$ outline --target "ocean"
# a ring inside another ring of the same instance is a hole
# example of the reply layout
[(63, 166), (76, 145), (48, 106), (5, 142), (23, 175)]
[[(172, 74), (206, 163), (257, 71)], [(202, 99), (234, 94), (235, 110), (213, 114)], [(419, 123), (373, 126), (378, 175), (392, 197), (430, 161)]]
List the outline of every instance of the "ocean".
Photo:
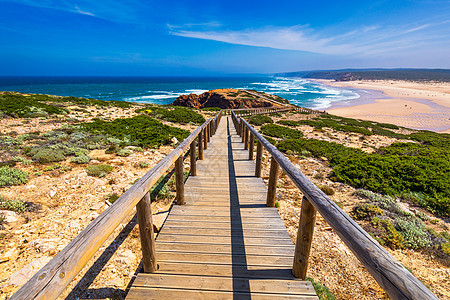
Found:
[(66, 96), (71, 96), (109, 100), (129, 101), (142, 103), (171, 104), (179, 95), (192, 93), (199, 94), (212, 89), (224, 88), (251, 89), (277, 95), (288, 100), (293, 104), (314, 109), (325, 109), (335, 102), (346, 101), (359, 98), (358, 94), (351, 90), (326, 86), (319, 83), (297, 78), (290, 78), (263, 76), (259, 77), (0, 77), (0, 91), (13, 91), (25, 93), (35, 93)]

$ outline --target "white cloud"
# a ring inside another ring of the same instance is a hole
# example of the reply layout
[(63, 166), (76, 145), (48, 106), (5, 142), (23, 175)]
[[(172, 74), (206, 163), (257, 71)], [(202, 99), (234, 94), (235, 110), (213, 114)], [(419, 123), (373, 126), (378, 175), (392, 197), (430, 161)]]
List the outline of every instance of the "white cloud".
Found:
[[(194, 30), (187, 26), (180, 26), (168, 25), (169, 33), (173, 35), (200, 39), (211, 40), (234, 44), (263, 47), (286, 50), (306, 51), (323, 54), (336, 55), (357, 55), (361, 56), (376, 55), (387, 53), (400, 49), (406, 50), (431, 41), (438, 42), (442, 32), (441, 23), (429, 24), (397, 26), (361, 26), (361, 28), (349, 30), (338, 35), (331, 35), (328, 30), (315, 31), (307, 26), (274, 27), (252, 28), (240, 30), (217, 30), (217, 28), (201, 28), (204, 30)], [(441, 43), (448, 44), (449, 42), (441, 39)], [(430, 30), (433, 26), (437, 30)]]
[(131, 23), (135, 21), (135, 11), (139, 6), (139, 2), (134, 3), (134, 0), (128, 0), (129, 2), (124, 3), (120, 0), (100, 1), (78, 0), (67, 0), (63, 1), (55, 0), (8, 0), (8, 1), (34, 7), (56, 10), (95, 17), (113, 22), (124, 23)]

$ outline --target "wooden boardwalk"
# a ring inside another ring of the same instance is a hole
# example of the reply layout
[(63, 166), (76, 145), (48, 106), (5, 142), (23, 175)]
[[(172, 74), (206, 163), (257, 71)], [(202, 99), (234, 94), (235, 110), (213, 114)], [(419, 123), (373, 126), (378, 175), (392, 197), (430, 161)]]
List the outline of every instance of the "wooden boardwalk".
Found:
[(255, 168), (254, 162), (248, 159), (248, 153), (236, 132), (230, 118), (224, 117), (204, 154), (204, 160), (198, 161), (197, 168), (197, 176), (188, 178), (185, 187), (185, 205), (173, 207), (156, 241), (156, 255), (159, 267), (157, 272), (150, 274), (139, 273), (128, 294), (127, 299), (318, 299), (310, 282), (296, 279), (291, 273), (294, 251), (294, 245), (280, 217), (276, 208), (265, 207), (267, 190), (262, 179), (254, 176)]

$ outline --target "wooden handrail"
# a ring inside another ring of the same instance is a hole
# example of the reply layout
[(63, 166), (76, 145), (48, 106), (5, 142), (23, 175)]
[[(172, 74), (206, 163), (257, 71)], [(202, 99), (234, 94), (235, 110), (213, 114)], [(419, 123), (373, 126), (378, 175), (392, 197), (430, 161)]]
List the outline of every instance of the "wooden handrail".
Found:
[[(140, 179), (92, 222), (47, 264), (42, 268), (14, 294), (10, 298), (11, 300), (22, 299), (56, 299), (73, 279), (82, 269), (105, 241), (122, 221), (142, 199), (148, 203), (148, 193), (151, 188), (158, 180), (188, 149), (193, 141), (201, 132), (205, 132), (212, 122), (219, 123), (222, 114), (221, 110), (214, 118), (210, 118), (197, 128), (175, 149), (163, 159)], [(142, 214), (148, 213), (144, 211)]]
[(438, 299), (429, 289), (391, 255), (334, 202), (303, 174), (294, 164), (247, 122), (242, 118), (237, 119), (236, 115), (232, 112), (232, 118), (236, 118), (234, 122), (238, 126), (242, 124), (249, 130), (278, 163), (279, 165), (314, 207), (322, 216), (359, 260), (388, 295), (392, 299)]

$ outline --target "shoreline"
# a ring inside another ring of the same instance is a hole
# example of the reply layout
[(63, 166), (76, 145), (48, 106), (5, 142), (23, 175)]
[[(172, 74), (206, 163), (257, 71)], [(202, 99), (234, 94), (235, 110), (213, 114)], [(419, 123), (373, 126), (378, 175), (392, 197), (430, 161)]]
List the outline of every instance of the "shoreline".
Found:
[(440, 84), (432, 83), (418, 83), (398, 81), (370, 81), (364, 80), (344, 82), (337, 82), (332, 80), (316, 79), (307, 79), (330, 87), (335, 87), (348, 89), (360, 95), (359, 99), (345, 100), (333, 103), (329, 107), (325, 109), (328, 113), (340, 116), (392, 124), (418, 130), (428, 130), (443, 133), (450, 133), (450, 85), (444, 83)]

